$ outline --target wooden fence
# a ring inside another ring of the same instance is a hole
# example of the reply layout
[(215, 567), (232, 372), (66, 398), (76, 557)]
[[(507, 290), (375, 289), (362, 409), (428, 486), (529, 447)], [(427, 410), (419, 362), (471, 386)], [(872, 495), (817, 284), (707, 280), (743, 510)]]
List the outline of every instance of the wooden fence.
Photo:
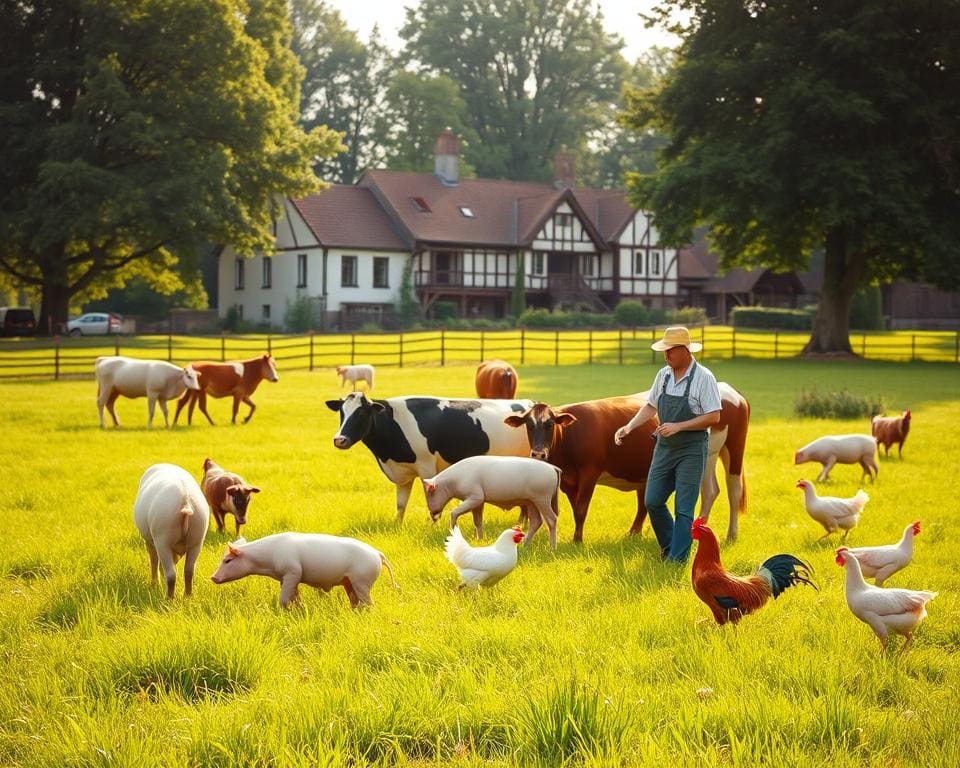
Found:
[[(281, 370), (311, 370), (360, 361), (380, 366), (443, 365), (449, 363), (476, 363), (489, 358), (502, 358), (519, 365), (628, 364), (660, 362), (662, 355), (649, 349), (652, 342), (662, 337), (662, 328), (559, 331), (545, 330), (477, 331), (437, 330), (376, 334), (238, 335), (200, 336), (125, 336), (31, 340), (5, 340), (0, 343), (0, 378), (58, 378), (92, 377), (95, 358), (101, 355), (122, 355), (150, 359), (161, 359), (183, 365), (194, 360), (239, 360), (270, 352)], [(705, 361), (727, 359), (780, 359), (796, 357), (809, 339), (807, 332), (785, 331), (739, 330), (729, 326), (706, 326), (691, 329), (693, 338), (705, 345), (698, 357)], [(854, 352), (869, 360), (916, 361), (960, 363), (960, 331), (893, 331), (850, 334)]]

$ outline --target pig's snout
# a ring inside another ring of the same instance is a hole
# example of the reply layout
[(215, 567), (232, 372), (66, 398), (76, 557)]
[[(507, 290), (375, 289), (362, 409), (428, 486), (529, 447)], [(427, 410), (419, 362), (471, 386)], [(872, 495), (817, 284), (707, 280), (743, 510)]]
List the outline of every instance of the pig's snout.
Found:
[(441, 512), (437, 511), (439, 512), (430, 511), (430, 516), (431, 520), (434, 524), (438, 522), (441, 516)]
[(800, 452), (796, 452), (794, 456), (794, 463), (797, 464), (803, 463), (802, 457), (802, 453)]
[(215, 574), (211, 576), (211, 581), (216, 584), (220, 584), (224, 582), (223, 581), (222, 577), (215, 573)]

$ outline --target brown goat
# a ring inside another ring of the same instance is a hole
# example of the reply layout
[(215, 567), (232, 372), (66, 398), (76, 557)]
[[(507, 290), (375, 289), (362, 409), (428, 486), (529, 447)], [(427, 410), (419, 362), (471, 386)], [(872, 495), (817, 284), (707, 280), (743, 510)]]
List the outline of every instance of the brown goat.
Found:
[(204, 463), (204, 475), (201, 482), (201, 488), (216, 522), (218, 532), (224, 532), (226, 512), (235, 516), (236, 533), (239, 537), (240, 526), (247, 522), (246, 516), (251, 494), (260, 492), (259, 488), (248, 485), (243, 478), (236, 474), (224, 470), (211, 459), (207, 458)]
[(886, 455), (888, 455), (889, 447), (894, 444), (898, 444), (898, 456), (902, 457), (902, 447), (910, 429), (911, 414), (909, 410), (905, 410), (900, 416), (888, 417), (874, 416), (871, 423), (871, 432), (876, 441), (878, 446), (883, 445)]

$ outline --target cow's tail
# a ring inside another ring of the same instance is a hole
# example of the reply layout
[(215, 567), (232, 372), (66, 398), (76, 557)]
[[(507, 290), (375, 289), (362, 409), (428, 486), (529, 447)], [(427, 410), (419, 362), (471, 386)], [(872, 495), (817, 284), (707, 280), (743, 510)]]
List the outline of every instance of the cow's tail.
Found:
[(559, 517), (559, 496), (562, 471), (559, 467), (554, 467), (557, 473), (557, 485), (551, 498), (551, 506), (555, 514)]
[(390, 576), (393, 585), (395, 589), (399, 590), (399, 586), (395, 579), (393, 571), (391, 566), (385, 555), (381, 552), (378, 552), (382, 565), (385, 566)]

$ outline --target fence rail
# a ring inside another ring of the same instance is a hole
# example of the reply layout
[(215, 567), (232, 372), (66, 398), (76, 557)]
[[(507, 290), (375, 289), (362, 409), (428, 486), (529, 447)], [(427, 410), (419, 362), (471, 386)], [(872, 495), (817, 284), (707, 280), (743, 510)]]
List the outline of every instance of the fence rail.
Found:
[[(32, 340), (7, 340), (0, 342), (0, 379), (92, 377), (95, 358), (101, 355), (121, 355), (149, 359), (161, 359), (182, 365), (199, 360), (238, 360), (270, 352), (282, 370), (311, 370), (348, 363), (362, 362), (382, 366), (402, 366), (479, 362), (493, 357), (524, 365), (620, 364), (657, 363), (662, 357), (649, 346), (663, 334), (658, 328), (608, 330), (415, 331), (406, 333), (273, 335), (165, 336), (126, 336)], [(691, 329), (692, 336), (705, 347), (698, 357), (704, 361), (727, 359), (780, 359), (798, 356), (809, 338), (807, 332), (787, 331), (739, 330), (730, 326), (706, 326)], [(950, 362), (960, 364), (960, 331), (891, 331), (850, 334), (852, 349), (867, 360)]]

